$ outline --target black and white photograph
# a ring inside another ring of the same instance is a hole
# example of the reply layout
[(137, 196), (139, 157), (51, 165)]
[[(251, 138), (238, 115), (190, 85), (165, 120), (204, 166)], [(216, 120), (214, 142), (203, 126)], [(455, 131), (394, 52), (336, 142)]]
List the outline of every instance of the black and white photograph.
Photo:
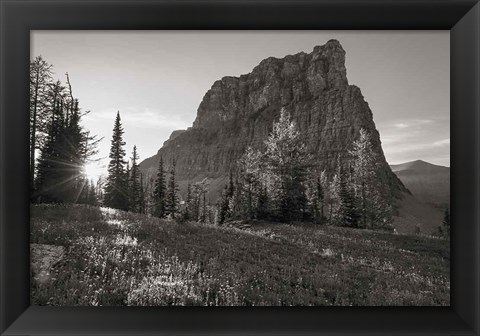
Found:
[(31, 30), (30, 37), (30, 304), (47, 306), (450, 306), (450, 31), (159, 31)]

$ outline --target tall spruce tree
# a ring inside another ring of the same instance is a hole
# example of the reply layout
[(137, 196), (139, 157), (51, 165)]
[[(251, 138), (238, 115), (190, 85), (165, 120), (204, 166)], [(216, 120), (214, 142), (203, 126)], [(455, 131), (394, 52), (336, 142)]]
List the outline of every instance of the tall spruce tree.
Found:
[(178, 202), (179, 204), (178, 193), (179, 189), (177, 184), (176, 177), (176, 163), (173, 157), (170, 170), (170, 175), (167, 184), (166, 207), (166, 213), (174, 220), (176, 216), (178, 211)]
[[(242, 187), (236, 186), (241, 190), (240, 199), (241, 204), (240, 209), (240, 214), (243, 219), (253, 219), (255, 215), (255, 210), (259, 191), (261, 186), (260, 175), (262, 155), (259, 151), (253, 150), (250, 146), (239, 161), (239, 176)], [(228, 195), (233, 194), (233, 191), (230, 186), (228, 190), (227, 188)]]
[(139, 212), (142, 213), (146, 213), (146, 198), (144, 184), (143, 175), (144, 174), (140, 173), (140, 193), (139, 208)]
[(266, 151), (265, 155), (268, 169), (272, 183), (271, 193), (276, 204), (276, 214), (278, 220), (288, 222), (298, 220), (303, 220), (306, 212), (307, 202), (305, 184), (307, 165), (309, 161), (309, 155), (307, 154), (305, 145), (302, 141), (299, 133), (294, 122), (290, 120), (290, 114), (283, 108), (278, 122), (274, 122), (273, 129), (265, 143), (266, 147)]
[(83, 168), (87, 159), (87, 143), (80, 122), (80, 113), (78, 105), (78, 100), (74, 99), (72, 107), (67, 116), (62, 136), (63, 150), (62, 149), (63, 155), (62, 163), (63, 167), (62, 172), (66, 182), (65, 199), (69, 202), (76, 202), (80, 194), (85, 186), (85, 182), (87, 178), (83, 173)]
[(340, 225), (350, 227), (358, 227), (358, 223), (360, 215), (358, 214), (357, 204), (353, 189), (347, 175), (346, 171), (339, 162), (339, 175), (340, 179), (339, 184), (340, 210), (340, 215), (341, 220)]
[(37, 173), (35, 181), (35, 201), (42, 203), (56, 203), (63, 202), (63, 199), (58, 191), (62, 184), (58, 173), (62, 171), (61, 156), (61, 141), (63, 130), (63, 117), (60, 105), (60, 101), (57, 99), (53, 104), (53, 108), (51, 118), (48, 125), (47, 136), (40, 152), (40, 156), (38, 162)]
[(310, 182), (308, 186), (308, 197), (310, 208), (309, 212), (311, 217), (314, 222), (320, 224), (324, 222), (325, 216), (326, 192), (327, 184), (327, 180), (325, 171), (321, 171), (320, 173), (315, 173), (311, 176), (309, 180)]
[(268, 190), (266, 186), (267, 185), (261, 184), (259, 188), (259, 190), (256, 205), (255, 213), (255, 217), (260, 220), (268, 220), (269, 218), (270, 211), (269, 210), (269, 199)]
[(152, 207), (153, 213), (152, 213), (155, 217), (162, 218), (166, 216), (167, 210), (167, 197), (166, 180), (164, 166), (163, 157), (160, 157), (159, 164), (156, 177), (154, 184), (153, 192), (151, 197), (152, 201)]
[(229, 215), (229, 204), (230, 200), (228, 197), (228, 185), (225, 185), (224, 189), (221, 194), (219, 203), (218, 204), (218, 223), (221, 224), (225, 222)]
[(128, 181), (126, 177), (126, 173), (125, 166), (127, 162), (124, 160), (125, 154), (123, 137), (124, 131), (121, 122), (120, 114), (118, 111), (117, 114), (114, 125), (109, 157), (110, 161), (108, 165), (108, 174), (105, 187), (104, 196), (104, 202), (106, 206), (123, 210), (128, 210), (128, 191), (127, 189)]
[(192, 187), (190, 183), (188, 183), (187, 188), (187, 190), (185, 202), (184, 216), (184, 220), (187, 221), (192, 219), (192, 210), (193, 206), (192, 201), (193, 203)]
[(139, 157), (137, 151), (137, 147), (134, 145), (131, 160), (132, 163), (129, 174), (129, 210), (133, 212), (141, 212), (142, 204), (141, 194), (142, 192), (142, 187), (140, 182), (140, 178), (139, 163), (138, 164)]
[(50, 102), (48, 98), (48, 94), (52, 87), (52, 65), (48, 64), (41, 56), (37, 56), (34, 60), (30, 62), (30, 185), (32, 189), (34, 186), (34, 181), (36, 162), (36, 151), (42, 147), (46, 135), (48, 131), (48, 123), (50, 110)]
[(385, 225), (391, 218), (392, 207), (384, 189), (382, 176), (379, 175), (379, 162), (376, 154), (374, 150), (370, 134), (362, 128), (359, 134), (359, 138), (353, 144), (353, 148), (349, 153), (352, 158), (352, 183), (354, 187), (355, 195), (358, 201), (358, 205), (360, 217), (360, 225), (365, 228), (368, 227), (373, 228)]
[(338, 172), (334, 175), (329, 184), (327, 201), (328, 207), (328, 223), (331, 225), (341, 225), (343, 222), (343, 218), (341, 208), (342, 204), (342, 200), (340, 194), (341, 185), (340, 180), (340, 176)]
[[(35, 193), (33, 197), (33, 201), (44, 202), (68, 203), (79, 202), (85, 185), (86, 179), (83, 173), (83, 167), (87, 159), (90, 152), (86, 140), (88, 136), (80, 124), (80, 114), (78, 106), (78, 101), (75, 100), (75, 104), (73, 110), (67, 115), (62, 95), (59, 93), (53, 97), (55, 100), (52, 104), (53, 108), (50, 119), (48, 123), (47, 134), (40, 152), (37, 169), (37, 174), (35, 182)], [(59, 90), (61, 86), (56, 86)]]

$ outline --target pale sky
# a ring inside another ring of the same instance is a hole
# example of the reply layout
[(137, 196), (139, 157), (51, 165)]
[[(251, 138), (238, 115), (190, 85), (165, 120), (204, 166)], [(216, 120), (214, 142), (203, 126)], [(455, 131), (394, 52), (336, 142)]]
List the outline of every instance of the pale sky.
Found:
[(80, 107), (92, 112), (84, 118), (84, 126), (93, 133), (105, 137), (100, 146), (99, 158), (103, 158), (99, 167), (91, 167), (91, 174), (98, 174), (106, 166), (116, 111), (120, 110), (128, 156), (136, 144), (142, 160), (155, 154), (172, 131), (192, 126), (197, 109), (204, 95), (215, 81), (225, 76), (237, 76), (248, 73), (262, 60), (271, 56), (279, 58), (302, 51), (310, 53), (315, 45), (324, 45), (330, 38), (339, 40), (346, 52), (346, 65), (349, 84), (357, 85), (371, 108), (387, 161), (393, 165), (419, 159), (450, 167), (450, 52), (449, 31), (257, 31), (108, 31), (31, 31), (31, 57), (42, 55), (45, 60), (54, 66), (55, 78), (65, 82), (65, 72), (69, 73), (74, 96), (79, 99)]

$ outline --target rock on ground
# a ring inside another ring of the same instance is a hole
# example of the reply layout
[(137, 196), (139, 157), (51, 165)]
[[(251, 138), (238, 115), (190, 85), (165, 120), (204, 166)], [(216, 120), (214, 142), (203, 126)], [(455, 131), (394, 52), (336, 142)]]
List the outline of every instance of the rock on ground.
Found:
[(34, 280), (35, 280), (42, 284), (48, 283), (51, 279), (51, 271), (54, 266), (60, 261), (64, 258), (66, 251), (65, 247), (61, 246), (50, 245), (44, 244), (30, 244), (31, 260), (31, 268), (33, 275)]

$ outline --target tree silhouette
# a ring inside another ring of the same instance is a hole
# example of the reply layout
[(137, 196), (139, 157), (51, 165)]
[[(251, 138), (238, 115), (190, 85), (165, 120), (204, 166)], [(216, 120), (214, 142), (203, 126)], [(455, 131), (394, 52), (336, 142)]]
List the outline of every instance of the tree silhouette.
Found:
[(126, 161), (124, 160), (125, 154), (123, 137), (124, 131), (121, 124), (121, 120), (119, 112), (118, 112), (115, 120), (109, 156), (110, 160), (108, 166), (108, 174), (106, 182), (104, 197), (104, 202), (106, 206), (123, 210), (128, 210), (128, 192), (127, 188), (128, 184), (126, 171), (125, 169)]

